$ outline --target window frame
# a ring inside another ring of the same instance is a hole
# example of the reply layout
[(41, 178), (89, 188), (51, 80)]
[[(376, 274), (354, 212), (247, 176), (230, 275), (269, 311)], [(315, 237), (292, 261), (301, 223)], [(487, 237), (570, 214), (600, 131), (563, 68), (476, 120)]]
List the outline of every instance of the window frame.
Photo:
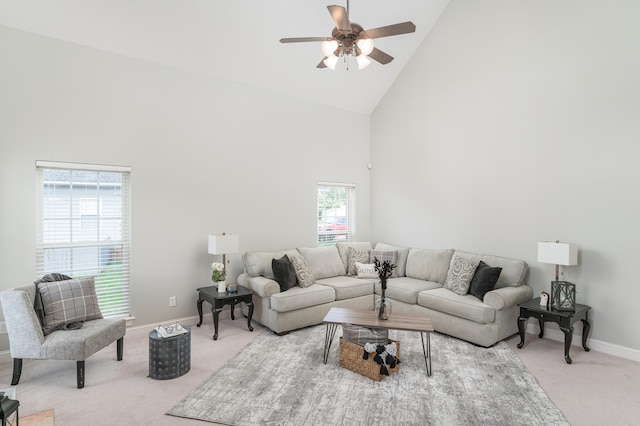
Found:
[[(318, 246), (325, 246), (334, 244), (337, 242), (347, 242), (356, 241), (356, 185), (352, 183), (322, 182), (317, 182), (316, 191), (317, 200), (316, 219), (317, 228), (316, 241)], [(328, 201), (322, 194), (332, 191), (332, 189), (345, 192), (341, 195), (336, 194), (333, 199)], [(338, 202), (343, 204), (339, 207), (327, 205), (328, 202)], [(344, 222), (344, 229), (342, 229), (342, 222)], [(333, 213), (327, 216), (327, 212)], [(336, 200), (335, 196), (341, 197)]]
[[(46, 274), (56, 272), (76, 278), (95, 276), (96, 291), (102, 314), (106, 317), (130, 317), (131, 261), (131, 167), (44, 161), (36, 161), (36, 280)], [(96, 226), (86, 226), (87, 216), (83, 214), (82, 202), (88, 199), (96, 199), (97, 215), (89, 218), (96, 221)], [(45, 176), (54, 174), (58, 175), (52, 181)], [(78, 176), (82, 176), (81, 181), (73, 181)]]

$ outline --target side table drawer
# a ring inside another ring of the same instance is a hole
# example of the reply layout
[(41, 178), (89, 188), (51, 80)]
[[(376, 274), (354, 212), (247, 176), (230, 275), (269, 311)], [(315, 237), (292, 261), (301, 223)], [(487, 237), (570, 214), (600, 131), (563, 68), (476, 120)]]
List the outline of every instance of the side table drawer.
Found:
[(552, 314), (553, 313), (538, 312), (534, 312), (528, 311), (528, 317), (531, 318), (535, 318), (544, 322), (557, 322), (557, 316)]

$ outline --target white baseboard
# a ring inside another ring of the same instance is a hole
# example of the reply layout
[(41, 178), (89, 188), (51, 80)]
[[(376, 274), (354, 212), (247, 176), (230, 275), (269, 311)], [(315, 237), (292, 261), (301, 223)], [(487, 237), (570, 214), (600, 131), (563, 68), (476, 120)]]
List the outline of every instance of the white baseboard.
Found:
[[(587, 346), (592, 350), (634, 361), (640, 362), (640, 351), (633, 349), (598, 340), (590, 338), (587, 341)], [(564, 342), (564, 334), (561, 330), (552, 328), (545, 324), (545, 332), (544, 337), (555, 341)], [(532, 334), (538, 335), (540, 331), (538, 324), (529, 322), (527, 325), (526, 332)], [(572, 341), (572, 346), (582, 346), (582, 335), (574, 333)]]

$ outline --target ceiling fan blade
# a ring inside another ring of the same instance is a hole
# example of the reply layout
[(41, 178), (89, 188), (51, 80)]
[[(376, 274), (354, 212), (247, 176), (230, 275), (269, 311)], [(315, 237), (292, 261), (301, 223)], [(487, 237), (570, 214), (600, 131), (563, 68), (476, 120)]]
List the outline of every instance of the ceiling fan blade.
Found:
[(347, 32), (351, 32), (351, 26), (346, 9), (344, 7), (335, 5), (331, 5), (327, 7), (338, 30)]
[(386, 53), (376, 48), (373, 49), (373, 50), (368, 56), (373, 59), (382, 64), (387, 64), (391, 62), (394, 58)]
[(410, 21), (405, 22), (366, 30), (364, 32), (368, 38), (378, 38), (392, 36), (409, 33), (415, 32), (416, 26)]
[(307, 42), (321, 42), (326, 40), (330, 38), (327, 37), (299, 37), (295, 38), (281, 38), (280, 41), (282, 43), (288, 43)]
[(326, 64), (323, 62), (328, 58), (325, 56), (316, 67), (317, 68), (327, 68)]

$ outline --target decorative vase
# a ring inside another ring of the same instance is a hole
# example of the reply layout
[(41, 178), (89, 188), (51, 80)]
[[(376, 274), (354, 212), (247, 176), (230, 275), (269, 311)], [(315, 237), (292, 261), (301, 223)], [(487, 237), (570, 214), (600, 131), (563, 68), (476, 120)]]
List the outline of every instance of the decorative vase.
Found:
[(378, 314), (378, 319), (383, 320), (387, 320), (391, 314), (392, 308), (391, 301), (385, 298), (386, 297), (382, 297), (377, 299), (375, 305), (375, 309)]
[(226, 281), (224, 280), (217, 282), (217, 289), (219, 293), (225, 293), (226, 291)]

